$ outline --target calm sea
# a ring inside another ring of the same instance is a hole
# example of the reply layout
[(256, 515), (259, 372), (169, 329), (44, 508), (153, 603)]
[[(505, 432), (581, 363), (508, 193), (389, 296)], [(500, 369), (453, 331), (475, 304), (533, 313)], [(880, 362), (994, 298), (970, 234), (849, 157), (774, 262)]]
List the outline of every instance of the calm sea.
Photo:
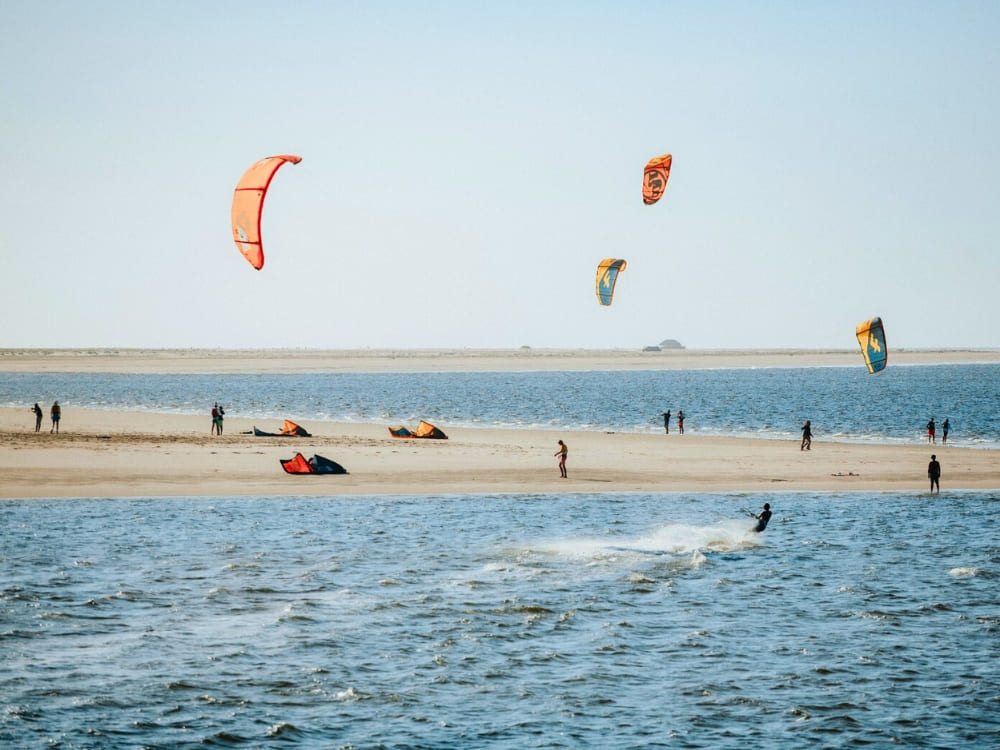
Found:
[[(0, 501), (0, 747), (7, 748), (730, 748), (875, 747), (1000, 748), (1000, 492), (947, 490), (939, 496), (915, 493), (665, 493), (313, 498), (174, 498)], [(900, 443), (923, 440), (926, 419), (950, 417), (955, 444), (1000, 448), (1000, 365), (895, 367), (876, 377), (848, 368), (634, 372), (224, 376), (0, 375), (0, 404), (19, 407), (60, 398), (69, 430), (74, 407), (204, 414), (217, 399), (235, 416), (266, 420), (408, 422), (424, 417), (441, 425), (661, 432), (660, 411), (683, 408), (694, 433), (788, 437), (809, 417), (820, 439)], [(766, 533), (750, 535), (748, 513), (768, 501), (776, 513)]]
[[(7, 748), (285, 748), (826, 748), (858, 747), (1000, 748), (1000, 493), (947, 491), (938, 496), (914, 493), (625, 494), (314, 498), (244, 498), (0, 501), (0, 746)], [(757, 509), (767, 500), (776, 513), (765, 533), (752, 536), (744, 508)]]
[[(575, 429), (629, 432), (662, 432), (662, 411), (685, 411), (687, 431), (708, 434), (785, 438), (798, 436), (803, 421), (811, 419), (816, 440), (903, 443), (924, 440), (927, 420), (951, 420), (949, 441), (957, 445), (1000, 448), (1000, 363), (926, 366), (894, 366), (873, 377), (862, 367), (733, 369), (670, 371), (233, 375), (0, 374), (0, 405), (24, 408), (37, 401), (46, 406), (57, 398), (63, 406), (64, 429), (72, 429), (72, 408), (123, 409), (206, 415), (214, 402), (222, 402), (229, 415), (267, 422), (291, 418), (308, 428), (324, 421), (408, 424), (425, 418), (445, 430), (450, 426)], [(33, 422), (27, 411), (25, 425)]]

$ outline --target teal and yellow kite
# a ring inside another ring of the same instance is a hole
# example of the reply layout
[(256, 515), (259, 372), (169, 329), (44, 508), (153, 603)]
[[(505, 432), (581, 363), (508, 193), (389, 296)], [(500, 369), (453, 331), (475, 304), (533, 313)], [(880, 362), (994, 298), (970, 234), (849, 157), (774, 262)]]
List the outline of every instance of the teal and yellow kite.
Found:
[(887, 349), (884, 328), (880, 317), (876, 317), (859, 324), (856, 328), (856, 333), (866, 365), (870, 374), (879, 372), (885, 368), (887, 363)]
[(627, 264), (625, 260), (609, 258), (602, 261), (597, 268), (596, 287), (596, 293), (600, 304), (604, 306), (610, 306), (612, 302), (616, 283), (619, 273), (625, 270)]

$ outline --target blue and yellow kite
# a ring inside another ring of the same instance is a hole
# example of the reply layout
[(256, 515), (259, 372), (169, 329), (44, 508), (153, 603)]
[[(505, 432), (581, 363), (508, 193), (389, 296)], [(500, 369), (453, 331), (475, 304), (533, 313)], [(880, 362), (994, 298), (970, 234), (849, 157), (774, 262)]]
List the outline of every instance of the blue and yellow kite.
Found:
[(625, 270), (627, 264), (625, 260), (609, 258), (602, 261), (597, 268), (596, 287), (596, 293), (600, 304), (604, 306), (610, 306), (612, 302), (616, 283), (619, 273)]
[(859, 324), (856, 328), (856, 333), (869, 373), (877, 373), (884, 369), (887, 363), (887, 349), (884, 328), (880, 317), (876, 317)]

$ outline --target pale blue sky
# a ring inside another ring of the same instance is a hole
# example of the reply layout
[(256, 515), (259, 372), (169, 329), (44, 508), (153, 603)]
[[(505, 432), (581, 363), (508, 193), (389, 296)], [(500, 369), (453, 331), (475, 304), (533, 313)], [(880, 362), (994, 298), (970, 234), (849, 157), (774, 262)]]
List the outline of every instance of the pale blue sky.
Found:
[[(853, 347), (855, 323), (881, 315), (890, 347), (1000, 347), (1000, 2), (522, 2), (63, 2), (0, 0), (0, 94), (3, 102), (0, 123), (0, 315), (2, 347), (637, 347), (674, 337), (690, 348)], [(264, 213), (265, 268), (255, 272), (233, 246), (228, 212), (234, 186), (251, 162), (279, 152), (303, 156), (277, 173)], [(652, 208), (640, 202), (641, 170), (647, 158), (669, 151), (675, 159), (667, 195)], [(599, 307), (593, 289), (597, 263), (608, 256), (627, 259), (612, 308)]]

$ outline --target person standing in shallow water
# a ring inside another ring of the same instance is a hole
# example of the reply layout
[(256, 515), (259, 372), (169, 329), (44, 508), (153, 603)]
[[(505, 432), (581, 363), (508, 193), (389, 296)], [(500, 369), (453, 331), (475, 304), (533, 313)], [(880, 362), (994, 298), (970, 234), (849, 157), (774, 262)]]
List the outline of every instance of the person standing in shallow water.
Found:
[(566, 463), (568, 452), (568, 446), (561, 440), (558, 441), (559, 449), (554, 455), (559, 457), (558, 464), (561, 478), (567, 478), (567, 472)]
[(933, 492), (936, 490), (940, 492), (939, 480), (941, 473), (940, 463), (936, 459), (936, 455), (932, 454), (928, 467), (928, 475), (930, 482), (930, 491)]
[(947, 417), (942, 424), (942, 444), (947, 442), (948, 435), (950, 428), (950, 423)]
[(677, 421), (679, 434), (684, 434), (684, 414), (682, 410), (679, 410), (677, 416)]
[(812, 436), (811, 427), (811, 421), (807, 420), (801, 429), (802, 433), (802, 441), (800, 446), (800, 450), (811, 450), (811, 440)]
[(936, 443), (935, 431), (935, 422), (933, 416), (927, 424), (927, 433), (928, 443)]

